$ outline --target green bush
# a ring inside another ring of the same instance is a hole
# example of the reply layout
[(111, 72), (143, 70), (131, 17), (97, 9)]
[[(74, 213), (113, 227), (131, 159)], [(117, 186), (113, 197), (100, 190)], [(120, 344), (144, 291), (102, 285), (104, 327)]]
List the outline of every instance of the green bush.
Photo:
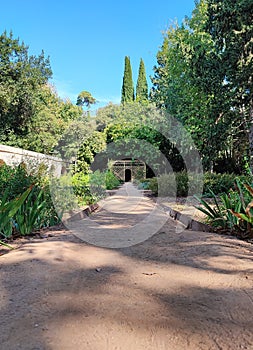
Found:
[(163, 197), (186, 197), (188, 194), (189, 185), (188, 187), (188, 176), (190, 177), (192, 187), (191, 188), (191, 192), (194, 192), (194, 189), (197, 188), (198, 182), (202, 179), (194, 174), (187, 175), (187, 172), (181, 172), (179, 173), (165, 174), (160, 176), (156, 178), (148, 179), (144, 182), (148, 189), (149, 189), (156, 195)]
[(92, 196), (92, 203), (94, 203), (105, 197), (106, 193), (106, 173), (96, 170), (96, 171), (90, 174), (89, 177), (89, 184), (90, 192)]
[[(40, 184), (37, 188), (38, 193), (41, 189), (43, 193), (41, 200), (45, 203), (45, 206), (43, 212), (43, 220), (41, 220), (42, 224), (41, 223), (41, 227), (48, 227), (56, 225), (60, 223), (62, 217), (61, 213), (57, 212), (52, 199), (50, 183), (48, 178), (44, 179), (43, 184)], [(39, 195), (35, 191), (34, 196), (35, 196)]]
[(75, 174), (72, 181), (74, 189), (75, 194), (79, 197), (79, 204), (82, 198), (83, 203), (90, 204), (94, 203), (101, 199), (105, 197), (106, 193), (106, 189), (112, 189), (116, 188), (120, 185), (120, 181), (111, 171), (101, 172), (97, 169), (96, 171), (87, 175), (80, 173)]
[(154, 195), (158, 195), (158, 182), (156, 177), (152, 177), (154, 178), (149, 179), (148, 184), (148, 189), (150, 189), (153, 193)]
[[(230, 189), (234, 189), (234, 183), (236, 178), (243, 182), (252, 183), (252, 177), (244, 175), (238, 176), (234, 174), (227, 174), (205, 173), (203, 175), (197, 175), (194, 173), (188, 173), (185, 171), (172, 174), (166, 174), (162, 175), (157, 178), (147, 179), (141, 179), (138, 183), (138, 188), (147, 188), (151, 190), (156, 195), (158, 195), (158, 186), (159, 188), (159, 196), (169, 196), (175, 192), (175, 179), (176, 181), (176, 193), (177, 197), (186, 197), (190, 194), (191, 195), (195, 194), (201, 190), (201, 186), (203, 185), (203, 193), (205, 197), (212, 196), (211, 193), (218, 194), (224, 193), (228, 193)], [(189, 183), (192, 186), (189, 189)]]
[(92, 200), (92, 196), (90, 192), (89, 183), (89, 175), (81, 173), (77, 173), (75, 174), (74, 174), (71, 180), (71, 184), (73, 187), (74, 194), (77, 196), (78, 202), (80, 205), (84, 205), (89, 204)]
[(15, 198), (25, 191), (31, 185), (38, 182), (37, 176), (28, 173), (25, 165), (21, 164), (17, 166), (13, 167), (8, 165), (4, 164), (0, 166), (0, 196), (2, 197), (4, 192), (9, 200), (10, 200)]
[(250, 176), (242, 175), (239, 176), (235, 174), (229, 174), (223, 173), (225, 174), (213, 173), (205, 173), (204, 176), (204, 185), (203, 192), (205, 196), (209, 196), (207, 195), (210, 194), (210, 191), (214, 193), (215, 194), (228, 193), (230, 189), (234, 189), (234, 183), (236, 178), (241, 180), (239, 181), (244, 182), (251, 182), (252, 180)]
[(51, 194), (56, 208), (60, 216), (65, 212), (77, 209), (81, 206), (89, 204), (92, 200), (92, 198), (89, 187), (89, 175), (77, 172), (72, 176), (69, 174), (63, 175), (59, 178), (51, 178)]
[(165, 174), (157, 178), (158, 186), (158, 195), (161, 197), (175, 197), (177, 192), (177, 187), (176, 178), (175, 174), (171, 173), (173, 174)]
[(110, 171), (107, 171), (105, 176), (106, 188), (107, 190), (111, 190), (115, 188), (119, 187), (120, 183), (121, 183), (119, 179)]
[(97, 169), (94, 173), (86, 174), (79, 172), (75, 173), (73, 176), (67, 175), (62, 176), (58, 179), (52, 179), (51, 191), (54, 199), (55, 203), (58, 212), (62, 212), (75, 209), (79, 206), (87, 205), (92, 204), (96, 202), (105, 197), (106, 189), (112, 189), (119, 186), (120, 182), (117, 178), (113, 173), (109, 171), (105, 172), (101, 172)]
[(149, 189), (150, 185), (150, 181), (141, 180), (139, 183), (137, 180), (136, 184), (138, 188), (138, 189), (143, 190)]

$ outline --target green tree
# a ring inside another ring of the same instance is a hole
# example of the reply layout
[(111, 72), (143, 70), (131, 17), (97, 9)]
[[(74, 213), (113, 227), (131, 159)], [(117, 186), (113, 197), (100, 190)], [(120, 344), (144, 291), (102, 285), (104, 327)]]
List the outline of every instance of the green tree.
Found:
[(73, 104), (68, 100), (62, 100), (57, 94), (53, 87), (47, 82), (52, 75), (49, 59), (45, 58), (43, 50), (39, 56), (29, 56), (28, 51), (28, 47), (18, 41), (20, 39), (14, 39), (11, 32), (8, 36), (5, 31), (0, 37), (0, 142), (10, 145), (48, 154), (51, 154), (60, 139), (73, 121), (78, 119), (83, 113), (82, 108)]
[(148, 85), (146, 75), (145, 66), (143, 61), (141, 58), (140, 62), (138, 76), (136, 90), (136, 100), (139, 101), (147, 101), (148, 99)]
[(51, 154), (61, 138), (68, 128), (71, 123), (79, 118), (83, 112), (81, 108), (73, 104), (68, 100), (61, 100), (51, 86), (43, 85), (34, 97), (34, 102), (35, 106), (33, 115), (27, 124), (27, 133), (22, 137), (18, 137), (13, 134), (13, 139), (12, 141), (13, 145), (26, 149), (48, 154)]
[(121, 99), (121, 103), (131, 102), (134, 101), (135, 98), (134, 93), (134, 86), (132, 76), (132, 71), (130, 59), (127, 55), (125, 58), (125, 64), (122, 89)]
[(75, 159), (77, 155), (80, 148), (83, 144), (91, 135), (95, 130), (95, 126), (92, 120), (90, 121), (87, 120), (84, 115), (79, 115), (78, 119), (75, 119), (69, 124), (67, 129), (61, 137), (55, 149), (63, 159), (70, 160)]
[(31, 149), (38, 152), (50, 154), (55, 151), (54, 150), (62, 136), (68, 129), (70, 124), (80, 118), (83, 113), (82, 109), (76, 105), (72, 104), (70, 100), (63, 100), (54, 92), (50, 86), (45, 86), (40, 91), (38, 98), (37, 109), (29, 126), (29, 132), (27, 136), (24, 140), (27, 143), (22, 148)]
[(76, 172), (79, 173), (87, 174), (91, 172), (90, 168), (94, 160), (95, 155), (98, 153), (102, 152), (106, 147), (106, 145), (105, 134), (101, 132), (96, 131), (92, 131), (94, 132), (86, 138), (83, 142), (81, 146), (78, 151), (78, 155), (76, 165)]
[(77, 106), (81, 106), (81, 107), (85, 106), (89, 109), (91, 105), (96, 103), (96, 99), (92, 96), (90, 92), (86, 91), (81, 91), (77, 98)]
[(122, 105), (109, 105), (103, 108), (99, 109), (95, 118), (98, 130), (103, 130), (106, 135), (106, 140), (107, 144), (113, 143), (112, 152), (110, 154), (110, 145), (107, 155), (109, 159), (115, 159), (120, 156), (122, 157), (122, 149), (126, 157), (132, 157), (142, 159), (152, 165), (157, 164), (161, 165), (159, 158), (159, 151), (167, 157), (174, 170), (178, 171), (183, 169), (184, 165), (175, 144), (168, 139), (163, 135), (163, 131), (169, 126), (170, 120), (165, 127), (166, 120), (161, 110), (157, 109), (154, 103), (150, 102), (146, 104), (135, 102)]
[(96, 129), (99, 131), (103, 131), (107, 125), (115, 119), (117, 119), (119, 115), (121, 112), (121, 107), (120, 105), (116, 105), (110, 102), (107, 106), (100, 108), (97, 111), (95, 119), (96, 125)]
[(154, 70), (152, 98), (158, 106), (166, 109), (171, 115), (180, 120), (191, 134), (202, 157), (205, 169), (210, 170), (218, 166), (221, 162), (229, 164), (231, 171), (231, 164), (238, 168), (242, 158), (236, 150), (239, 144), (243, 148), (243, 142), (237, 142), (243, 138), (234, 121), (237, 112), (232, 108), (231, 99), (224, 81), (224, 69), (218, 56), (214, 41), (210, 33), (207, 29), (208, 17), (208, 8), (206, 0), (201, 0), (196, 6), (190, 18), (186, 18), (182, 26), (174, 25), (165, 33), (163, 44), (157, 55), (157, 65)]
[(12, 32), (8, 35), (5, 31), (0, 37), (0, 142), (7, 142), (13, 140), (13, 136), (22, 137), (26, 135), (28, 131), (28, 124), (34, 114), (36, 107), (35, 97), (40, 88), (47, 83), (52, 74), (49, 59), (45, 57), (43, 50), (39, 56), (29, 56), (28, 51), (28, 47), (18, 41), (20, 39), (14, 39)]
[(230, 0), (207, 0), (208, 8), (208, 16), (207, 29), (212, 37), (215, 47), (216, 53), (214, 60), (221, 74), (221, 83), (226, 91), (230, 104), (230, 111), (233, 110), (233, 122), (236, 122), (238, 130), (244, 121), (245, 129), (248, 133), (249, 143), (249, 150), (251, 167), (253, 171), (253, 76), (253, 4), (251, 0), (240, 0), (236, 1)]

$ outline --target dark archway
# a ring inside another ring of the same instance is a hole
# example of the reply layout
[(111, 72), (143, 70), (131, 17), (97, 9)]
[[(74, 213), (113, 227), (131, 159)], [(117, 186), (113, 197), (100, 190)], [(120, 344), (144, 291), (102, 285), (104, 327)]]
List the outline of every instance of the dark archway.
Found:
[(131, 170), (130, 169), (126, 169), (125, 172), (125, 182), (130, 182), (132, 178)]

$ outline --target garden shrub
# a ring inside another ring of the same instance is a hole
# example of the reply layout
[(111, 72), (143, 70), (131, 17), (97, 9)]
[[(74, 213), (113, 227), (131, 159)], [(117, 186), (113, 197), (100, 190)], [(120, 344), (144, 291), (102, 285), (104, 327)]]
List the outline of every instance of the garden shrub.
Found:
[(2, 197), (4, 192), (6, 194), (8, 199), (10, 200), (15, 198), (26, 190), (31, 185), (38, 181), (37, 177), (32, 175), (28, 173), (25, 167), (21, 164), (15, 167), (10, 166), (5, 164), (0, 166), (0, 196)]
[(100, 170), (95, 170), (97, 171), (91, 173), (87, 175), (81, 173), (77, 173), (73, 175), (72, 181), (75, 194), (78, 196), (80, 203), (80, 199), (84, 202), (82, 203), (90, 204), (94, 203), (99, 200), (105, 197), (106, 190), (110, 190), (118, 187), (121, 183), (119, 179), (109, 170), (105, 172), (100, 172)]
[(173, 174), (166, 174), (162, 175), (157, 178), (158, 186), (158, 195), (161, 197), (176, 197), (177, 187), (175, 174), (171, 173)]
[(101, 170), (96, 170), (96, 171), (90, 174), (89, 177), (89, 184), (90, 192), (92, 196), (93, 202), (94, 203), (105, 197), (106, 193), (106, 173), (102, 172), (99, 171)]
[(137, 185), (138, 189), (143, 190), (150, 189), (150, 180), (148, 177), (147, 179), (143, 178), (143, 179), (136, 180), (133, 182)]
[(118, 187), (120, 184), (121, 183), (119, 179), (115, 176), (113, 172), (109, 171), (107, 171), (105, 176), (106, 188), (107, 190), (111, 190)]
[[(178, 173), (164, 174), (156, 178), (156, 177), (150, 179), (142, 180), (141, 184), (145, 184), (144, 186), (148, 189), (150, 189), (154, 194), (163, 197), (164, 197), (187, 196), (188, 190), (188, 177), (186, 172), (181, 172), (183, 173)], [(141, 187), (141, 185), (138, 186)]]
[(61, 176), (60, 178), (52, 179), (51, 190), (58, 212), (63, 212), (76, 209), (81, 206), (92, 204), (96, 202), (105, 197), (106, 189), (112, 189), (119, 186), (120, 182), (117, 178), (113, 173), (109, 171), (105, 172), (100, 172), (98, 169), (94, 172), (89, 174), (85, 174), (81, 172), (76, 172), (73, 176), (67, 175)]
[(154, 195), (158, 195), (158, 182), (156, 177), (152, 177), (154, 178), (149, 179), (148, 183), (149, 185), (148, 189), (150, 189), (153, 193)]
[[(159, 196), (169, 196), (175, 192), (175, 178), (176, 180), (176, 193), (177, 197), (186, 197), (189, 195), (189, 191), (191, 195), (195, 194), (200, 191), (203, 184), (203, 195), (207, 197), (212, 196), (211, 191), (215, 194), (228, 193), (229, 190), (234, 188), (234, 183), (236, 178), (243, 182), (252, 183), (252, 177), (244, 175), (227, 174), (205, 173), (203, 175), (197, 175), (194, 173), (188, 173), (185, 171), (172, 174), (164, 174), (156, 178), (146, 179), (141, 179), (137, 186), (140, 188), (144, 188), (144, 186), (152, 191), (156, 196), (158, 193), (158, 184), (159, 186)], [(189, 183), (192, 187), (189, 189)]]
[(51, 186), (50, 182), (48, 178), (44, 178), (46, 179), (43, 179), (43, 184), (41, 183), (37, 186), (35, 191), (32, 193), (34, 202), (42, 189), (42, 192), (41, 201), (45, 203), (44, 209), (43, 212), (43, 217), (40, 216), (40, 220), (41, 224), (40, 227), (48, 227), (56, 225), (60, 223), (61, 222), (62, 214), (58, 211), (56, 209), (54, 204), (55, 204), (52, 198), (51, 191)]
[(85, 175), (82, 173), (77, 173), (72, 176), (69, 174), (63, 175), (59, 178), (51, 178), (51, 194), (56, 208), (60, 216), (64, 214), (63, 213), (78, 209), (80, 205), (81, 206), (89, 204), (92, 200), (92, 198), (89, 187), (89, 175)]
[[(48, 175), (45, 173), (45, 169), (43, 166), (35, 167), (31, 170), (29, 172), (24, 164), (12, 167), (5, 164), (1, 164), (0, 169), (0, 200), (2, 208), (10, 208), (9, 212), (4, 213), (6, 216), (11, 215), (9, 219), (11, 223), (8, 233), (8, 237), (11, 237), (14, 232), (18, 233), (29, 234), (33, 230), (54, 225), (59, 223), (60, 219), (57, 214), (52, 201), (50, 192), (49, 179)], [(15, 203), (20, 203), (20, 198), (24, 198), (24, 193), (27, 193), (29, 188), (30, 193), (20, 205), (20, 207), (15, 206)], [(6, 234), (2, 232), (0, 234), (6, 238)]]
[(203, 194), (206, 196), (212, 192), (215, 194), (228, 193), (230, 189), (234, 188), (235, 179), (237, 178), (238, 179), (242, 182), (252, 182), (252, 178), (248, 175), (241, 175), (222, 173), (224, 174), (216, 173), (210, 173), (208, 172), (204, 174), (204, 183)]
[(77, 196), (78, 202), (80, 205), (89, 203), (91, 199), (92, 196), (91, 195), (89, 185), (89, 175), (87, 174), (79, 173), (75, 173), (70, 180), (70, 185), (73, 186), (73, 190), (75, 195)]
[[(188, 184), (189, 182), (188, 175), (186, 171), (182, 171), (184, 172), (179, 172), (175, 174), (176, 186), (176, 193), (177, 197), (187, 197), (189, 188)], [(192, 179), (190, 180), (193, 180), (193, 175), (192, 177), (191, 175)]]

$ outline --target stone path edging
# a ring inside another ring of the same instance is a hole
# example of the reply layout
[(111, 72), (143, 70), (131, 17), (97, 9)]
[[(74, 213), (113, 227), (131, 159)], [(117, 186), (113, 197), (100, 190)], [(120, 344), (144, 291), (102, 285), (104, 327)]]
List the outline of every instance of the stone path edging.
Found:
[[(88, 216), (93, 212), (99, 208), (99, 206), (100, 208), (99, 201), (98, 202), (85, 207), (85, 208), (81, 210), (77, 213), (73, 215), (69, 218), (62, 222), (67, 224), (69, 222), (83, 219)], [(114, 195), (116, 193), (117, 189), (112, 189), (114, 190), (106, 190), (107, 197)]]
[(162, 207), (169, 216), (175, 220), (176, 220), (182, 223), (185, 227), (185, 229), (187, 229), (195, 231), (214, 232), (211, 226), (193, 219), (187, 215), (184, 214), (179, 211), (172, 208), (168, 206), (161, 204)]
[[(178, 221), (184, 225), (187, 230), (197, 231), (210, 232), (214, 232), (214, 231), (211, 226), (204, 223), (196, 220), (185, 214), (166, 205), (162, 204), (159, 205), (163, 208), (163, 209), (167, 215), (168, 215), (174, 220)], [(64, 221), (63, 223), (73, 222), (74, 221), (81, 220), (88, 216), (93, 212), (97, 210), (100, 207), (99, 202), (96, 203), (88, 206), (82, 210)], [(111, 196), (115, 194), (116, 190), (108, 190), (107, 192), (107, 196)], [(146, 196), (150, 196), (150, 191), (142, 191), (144, 190), (140, 191)]]
[(98, 202), (94, 204), (90, 205), (81, 210), (80, 211), (69, 218), (65, 220), (63, 220), (63, 223), (66, 223), (78, 220), (80, 220), (88, 216), (93, 212), (99, 208)]

